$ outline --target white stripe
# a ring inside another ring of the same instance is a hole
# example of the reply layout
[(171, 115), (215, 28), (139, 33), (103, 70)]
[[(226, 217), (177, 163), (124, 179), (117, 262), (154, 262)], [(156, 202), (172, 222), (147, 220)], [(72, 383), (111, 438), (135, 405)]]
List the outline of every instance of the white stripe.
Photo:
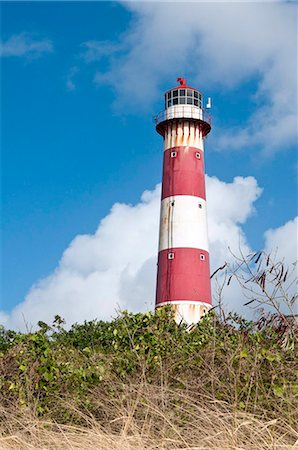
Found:
[(165, 198), (161, 203), (160, 228), (159, 251), (170, 248), (184, 247), (200, 249), (208, 251), (207, 219), (206, 210), (206, 201), (198, 197), (185, 195), (178, 195)]
[[(203, 317), (212, 306), (212, 305), (202, 302), (172, 301), (174, 302), (168, 301), (170, 302), (165, 302), (161, 304), (157, 304), (155, 308), (166, 305), (175, 305), (174, 312), (175, 310), (175, 320), (178, 324), (182, 321), (189, 325), (196, 323)], [(190, 307), (195, 304), (194, 308)]]
[(196, 305), (203, 305), (209, 309), (213, 306), (208, 303), (206, 303), (199, 300), (195, 301), (191, 300), (172, 300), (174, 301), (169, 300), (166, 302), (159, 303), (155, 306), (157, 307), (164, 306), (171, 304), (180, 305), (178, 304)]

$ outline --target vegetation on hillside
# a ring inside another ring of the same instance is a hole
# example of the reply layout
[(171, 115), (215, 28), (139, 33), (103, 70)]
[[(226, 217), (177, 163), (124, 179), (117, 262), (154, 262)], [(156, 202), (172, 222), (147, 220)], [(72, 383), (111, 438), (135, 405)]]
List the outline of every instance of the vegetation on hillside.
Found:
[[(100, 442), (114, 440), (111, 447), (100, 445), (92, 448), (118, 448), (119, 440), (136, 439), (121, 448), (141, 449), (158, 448), (170, 449), (193, 448), (203, 441), (202, 448), (286, 448), (293, 445), (298, 438), (295, 428), (297, 421), (298, 400), (297, 361), (297, 324), (295, 316), (280, 312), (280, 299), (274, 296), (271, 313), (262, 312), (256, 321), (248, 321), (235, 314), (226, 315), (213, 310), (190, 330), (183, 324), (176, 324), (170, 308), (158, 309), (156, 313), (134, 314), (123, 312), (112, 322), (93, 321), (76, 324), (66, 331), (62, 318), (56, 316), (51, 326), (40, 321), (36, 332), (19, 333), (0, 328), (0, 402), (2, 411), (1, 430), (7, 445), (7, 436), (22, 433), (23, 446), (2, 448), (27, 448), (24, 443), (34, 420), (34, 428), (40, 437), (46, 432), (58, 434), (53, 424), (59, 423), (59, 430), (67, 430), (76, 436), (86, 432), (91, 443), (91, 428)], [(228, 269), (226, 280), (230, 284), (232, 275), (245, 284), (244, 272), (252, 287), (246, 287), (251, 294), (259, 287), (265, 296), (267, 281), (279, 283), (278, 296), (287, 281), (283, 266), (278, 266), (279, 274), (283, 269), (283, 275), (274, 281), (275, 264), (267, 262), (268, 275), (259, 276), (259, 267), (261, 257), (254, 255), (250, 262), (255, 265), (254, 278), (244, 265)], [(52, 446), (44, 441), (41, 448), (61, 448), (57, 443)], [(89, 448), (73, 442), (72, 446), (62, 448)], [(291, 296), (286, 303), (293, 303)]]

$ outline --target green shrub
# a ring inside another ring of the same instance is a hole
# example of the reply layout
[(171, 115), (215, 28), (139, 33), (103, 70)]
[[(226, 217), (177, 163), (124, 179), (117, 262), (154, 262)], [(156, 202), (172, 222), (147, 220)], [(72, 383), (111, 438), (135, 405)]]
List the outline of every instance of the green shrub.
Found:
[[(275, 320), (261, 327), (258, 323), (247, 322), (237, 315), (231, 315), (222, 320), (212, 311), (190, 330), (184, 325), (177, 325), (169, 308), (159, 309), (155, 313), (135, 314), (124, 312), (111, 322), (94, 321), (74, 325), (68, 330), (63, 329), (63, 322), (57, 315), (51, 326), (39, 321), (39, 329), (33, 333), (17, 333), (2, 329), (0, 336), (1, 354), (0, 377), (1, 402), (5, 407), (16, 406), (20, 408), (29, 408), (37, 414), (66, 422), (73, 421), (72, 409), (66, 406), (67, 402), (79, 410), (94, 412), (97, 408), (94, 393), (108, 397), (117, 396), (125, 390), (125, 386), (143, 379), (148, 383), (193, 391), (228, 404), (234, 408), (274, 418), (282, 416), (292, 423), (295, 419), (295, 409), (297, 405), (297, 348), (294, 336), (285, 329), (281, 332), (280, 324)], [(284, 333), (293, 337), (285, 343)]]

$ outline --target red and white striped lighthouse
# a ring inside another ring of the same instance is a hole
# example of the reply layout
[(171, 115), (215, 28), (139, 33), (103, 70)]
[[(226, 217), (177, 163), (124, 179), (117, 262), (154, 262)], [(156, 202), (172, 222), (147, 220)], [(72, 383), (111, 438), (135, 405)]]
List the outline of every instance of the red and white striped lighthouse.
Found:
[(168, 304), (172, 305), (177, 322), (184, 321), (189, 324), (198, 322), (211, 306), (211, 296), (206, 207), (204, 164), (204, 138), (211, 131), (210, 118), (203, 109), (201, 92), (186, 85), (184, 78), (177, 78), (180, 85), (170, 90), (165, 93), (165, 109), (155, 117), (156, 130), (164, 138), (164, 150), (161, 206), (156, 301), (156, 308)]

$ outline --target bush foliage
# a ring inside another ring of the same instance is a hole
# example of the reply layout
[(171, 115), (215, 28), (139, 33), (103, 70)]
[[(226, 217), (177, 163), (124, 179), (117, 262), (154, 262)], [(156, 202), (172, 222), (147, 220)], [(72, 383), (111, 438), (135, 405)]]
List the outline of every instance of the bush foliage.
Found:
[(296, 323), (281, 315), (278, 320), (249, 322), (236, 315), (229, 315), (223, 319), (212, 311), (190, 330), (183, 324), (177, 325), (168, 307), (152, 313), (138, 314), (123, 312), (112, 322), (93, 321), (76, 324), (66, 331), (62, 318), (56, 316), (52, 325), (39, 322), (37, 331), (30, 333), (18, 333), (0, 328), (0, 393), (2, 406), (6, 408), (29, 409), (36, 415), (66, 423), (75, 423), (80, 420), (79, 411), (87, 412), (104, 422), (113, 420), (113, 413), (100, 405), (99, 399), (106, 403), (116, 399), (123, 399), (128, 385), (135, 385), (144, 381), (149, 385), (180, 391), (192, 396), (201, 396), (222, 402), (235, 410), (252, 413), (267, 419), (282, 418), (290, 424), (296, 421), (298, 391), (297, 376), (297, 345), (295, 334)]

